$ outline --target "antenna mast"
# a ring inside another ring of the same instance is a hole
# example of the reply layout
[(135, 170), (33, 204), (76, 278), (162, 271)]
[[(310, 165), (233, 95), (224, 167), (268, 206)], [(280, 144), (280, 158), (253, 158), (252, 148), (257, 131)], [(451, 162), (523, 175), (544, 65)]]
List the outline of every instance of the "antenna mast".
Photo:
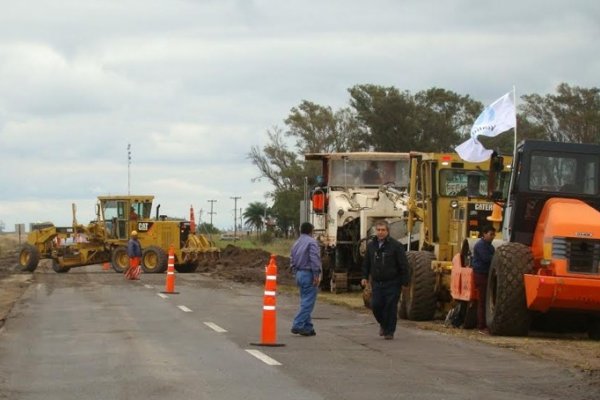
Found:
[(131, 161), (131, 144), (129, 143), (127, 144), (128, 166), (128, 195), (130, 195), (130, 187), (131, 175), (130, 171)]

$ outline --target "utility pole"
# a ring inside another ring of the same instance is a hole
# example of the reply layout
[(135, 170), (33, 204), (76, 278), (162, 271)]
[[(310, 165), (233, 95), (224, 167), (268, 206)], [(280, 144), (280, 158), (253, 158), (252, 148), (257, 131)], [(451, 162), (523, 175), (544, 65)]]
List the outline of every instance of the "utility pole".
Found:
[(267, 230), (267, 203), (265, 200), (264, 207), (263, 225), (264, 226), (260, 228), (264, 228), (264, 232), (268, 231)]
[(239, 196), (235, 196), (233, 197), (229, 197), (234, 200), (234, 243), (236, 239), (237, 241), (237, 200), (242, 198)]
[(213, 224), (213, 218), (212, 216), (217, 213), (215, 212), (213, 212), (213, 206), (216, 201), (217, 203), (217, 200), (208, 200), (209, 203), (211, 203), (210, 210), (211, 211), (207, 213), (210, 215), (210, 221), (211, 227)]
[(130, 169), (132, 157), (131, 156), (131, 145), (129, 142), (127, 146), (128, 164), (128, 195), (130, 195), (130, 182), (131, 178)]

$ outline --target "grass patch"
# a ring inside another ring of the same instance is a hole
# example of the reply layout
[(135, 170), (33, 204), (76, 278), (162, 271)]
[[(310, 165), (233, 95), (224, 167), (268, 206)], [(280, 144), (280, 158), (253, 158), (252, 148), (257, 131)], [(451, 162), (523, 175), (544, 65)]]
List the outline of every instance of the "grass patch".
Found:
[[(317, 301), (335, 305), (343, 306), (355, 310), (367, 310), (364, 304), (361, 292), (354, 292), (334, 294), (326, 291), (319, 291)], [(296, 286), (288, 285), (278, 285), (277, 290), (281, 293), (294, 295), (298, 295), (298, 289)]]
[(362, 292), (351, 292), (334, 294), (329, 292), (325, 292), (321, 291), (318, 295), (318, 299), (333, 305), (339, 305), (347, 307), (351, 309), (358, 310), (367, 310), (364, 305), (362, 294)]

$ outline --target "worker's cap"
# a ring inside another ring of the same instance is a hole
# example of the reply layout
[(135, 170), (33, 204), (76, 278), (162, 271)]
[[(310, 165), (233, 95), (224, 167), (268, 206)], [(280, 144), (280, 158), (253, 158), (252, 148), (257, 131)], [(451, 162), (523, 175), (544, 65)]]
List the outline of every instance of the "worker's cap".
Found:
[(138, 232), (134, 230), (134, 231), (131, 232), (131, 236), (137, 236), (138, 234)]

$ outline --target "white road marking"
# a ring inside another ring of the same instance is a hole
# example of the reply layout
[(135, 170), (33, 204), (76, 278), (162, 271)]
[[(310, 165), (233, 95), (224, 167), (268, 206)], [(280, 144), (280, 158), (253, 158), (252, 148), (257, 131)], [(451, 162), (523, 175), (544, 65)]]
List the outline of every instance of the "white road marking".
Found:
[(273, 365), (274, 366), (278, 365), (282, 365), (281, 363), (259, 351), (259, 350), (248, 349), (244, 350), (258, 359), (269, 365)]
[(205, 326), (206, 325), (215, 331), (221, 333), (227, 332), (228, 331), (214, 323), (210, 322), (204, 322)]
[(164, 299), (167, 299), (168, 297), (168, 296), (162, 293), (157, 293), (158, 296)]
[(192, 310), (187, 307), (183, 305), (178, 305), (177, 307), (183, 311), (186, 312), (192, 312)]
[(144, 286), (149, 289), (153, 289), (154, 287), (154, 286), (147, 284), (144, 285)]

